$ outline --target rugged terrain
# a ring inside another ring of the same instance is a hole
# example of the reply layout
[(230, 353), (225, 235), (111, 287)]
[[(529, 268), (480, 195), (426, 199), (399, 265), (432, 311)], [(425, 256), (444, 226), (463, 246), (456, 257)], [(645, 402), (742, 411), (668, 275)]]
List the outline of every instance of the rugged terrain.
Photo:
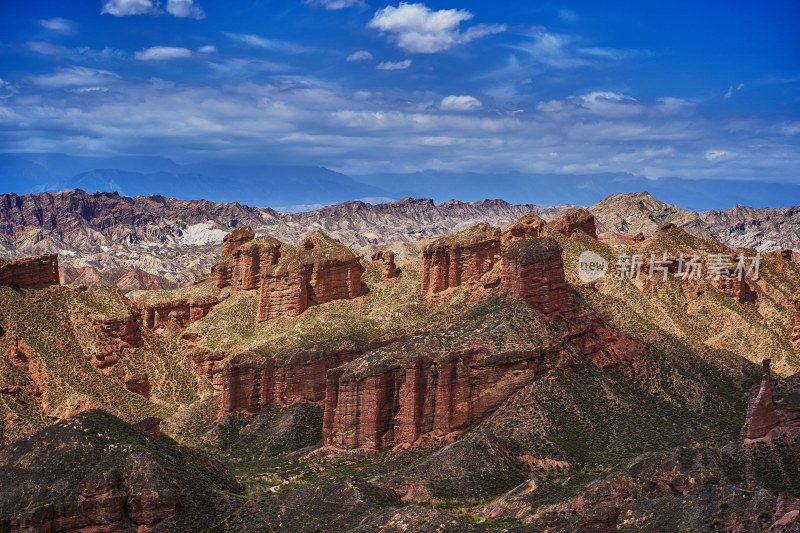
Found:
[[(192, 281), (196, 276), (209, 270), (219, 257), (221, 239), (234, 228), (248, 225), (260, 234), (266, 234), (293, 245), (315, 230), (322, 231), (349, 247), (372, 252), (372, 247), (453, 233), (486, 221), (502, 227), (532, 212), (548, 222), (577, 207), (569, 205), (545, 208), (534, 205), (512, 205), (498, 199), (464, 203), (452, 200), (436, 205), (430, 200), (409, 198), (376, 206), (362, 202), (348, 202), (308, 212), (288, 214), (270, 209), (200, 201), (185, 201), (156, 196), (126, 198), (115, 193), (88, 194), (80, 190), (25, 195), (0, 194), (0, 256), (13, 257), (59, 252), (64, 282), (89, 285), (115, 285), (125, 292), (138, 289), (169, 288)], [(768, 251), (783, 248), (800, 252), (800, 212), (797, 207), (758, 210), (739, 206), (723, 211), (696, 213), (661, 203), (646, 193), (613, 195), (589, 208), (598, 220), (598, 230), (612, 237), (616, 234), (651, 236), (661, 224), (673, 223), (700, 237), (713, 237), (733, 247), (746, 246)], [(407, 248), (399, 252), (398, 258), (412, 252)]]
[[(196, 516), (222, 530), (455, 531), (484, 530), (548, 531), (797, 530), (800, 507), (797, 376), (800, 366), (800, 265), (780, 251), (763, 253), (759, 273), (736, 280), (714, 279), (708, 257), (755, 256), (756, 249), (732, 250), (716, 239), (693, 235), (674, 224), (633, 227), (641, 238), (608, 238), (620, 228), (583, 210), (573, 210), (550, 221), (533, 212), (502, 228), (494, 219), (442, 237), (376, 247), (366, 257), (306, 225), (306, 234), (290, 242), (240, 224), (216, 245), (214, 269), (183, 288), (122, 293), (119, 289), (59, 285), (51, 278), (13, 277), (0, 286), (0, 401), (4, 465), (39, 461), (34, 453), (81, 455), (48, 447), (57, 434), (105, 453), (83, 457), (77, 473), (89, 468), (95, 477), (76, 476), (33, 497), (0, 500), (0, 525), (76, 516), (74, 502), (96, 501), (90, 479), (108, 479), (114, 505), (104, 506), (106, 523), (166, 530), (178, 528), (195, 513), (180, 514), (213, 493), (216, 507)], [(153, 496), (155, 515), (140, 520), (130, 499), (139, 460), (168, 491)], [(650, 257), (700, 254), (705, 258), (698, 280), (677, 278), (675, 268), (649, 264)], [(610, 264), (606, 276), (589, 283), (580, 280), (578, 257), (591, 250)], [(22, 495), (40, 474), (0, 470), (1, 481)], [(638, 279), (626, 275), (619, 255), (648, 257)], [(161, 433), (145, 420), (150, 437), (129, 425), (150, 417), (159, 418)], [(209, 472), (225, 468), (235, 478), (210, 479)], [(156, 468), (167, 463), (169, 476)]]

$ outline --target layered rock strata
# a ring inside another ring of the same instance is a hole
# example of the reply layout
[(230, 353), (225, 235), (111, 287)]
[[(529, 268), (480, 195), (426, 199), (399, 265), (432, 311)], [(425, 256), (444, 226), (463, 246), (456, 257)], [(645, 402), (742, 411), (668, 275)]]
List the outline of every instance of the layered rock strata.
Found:
[(374, 261), (381, 261), (382, 271), (381, 279), (384, 280), (391, 279), (397, 277), (397, 269), (395, 261), (395, 252), (390, 250), (385, 252), (379, 251), (372, 255), (371, 259)]
[(464, 431), (497, 408), (518, 390), (556, 368), (567, 368), (573, 364), (571, 356), (585, 357), (598, 367), (617, 369), (634, 366), (647, 350), (643, 345), (610, 329), (593, 313), (584, 310), (580, 320), (581, 327), (574, 327), (558, 341), (526, 345), (498, 350), (476, 339), (453, 349), (444, 349), (423, 336), (410, 339), (367, 354), (328, 371), (323, 426), (323, 439), (326, 446), (344, 449), (379, 449), (390, 446), (413, 444), (425, 437), (448, 439)]
[(760, 385), (754, 386), (751, 391), (745, 423), (741, 431), (741, 435), (745, 442), (753, 442), (763, 440), (771, 440), (775, 435), (786, 434), (793, 436), (800, 434), (800, 390), (796, 389), (789, 397), (784, 398), (773, 393), (771, 382), (770, 367), (771, 359), (764, 359), (762, 366), (762, 377)]
[(237, 247), (221, 258), (214, 267), (215, 280), (218, 288), (231, 287), (231, 292), (255, 289), (259, 287), (263, 278), (271, 268), (278, 264), (282, 243), (270, 237), (264, 237), (245, 239), (240, 237)]
[(329, 370), (354, 359), (363, 353), (354, 346), (329, 352), (317, 349), (288, 352), (267, 360), (248, 352), (237, 355), (228, 361), (223, 372), (223, 413), (239, 412), (256, 413), (269, 404), (284, 406), (300, 401), (306, 401), (314, 403), (324, 401), (326, 392), (326, 374)]
[(437, 239), (425, 247), (422, 252), (423, 260), (422, 292), (430, 297), (449, 288), (458, 286), (464, 283), (473, 283), (478, 281), (483, 275), (491, 270), (500, 257), (501, 239), (501, 230), (486, 224), (479, 224), (459, 233)]
[(568, 237), (572, 236), (576, 230), (580, 230), (592, 237), (597, 238), (597, 230), (594, 216), (588, 211), (584, 209), (578, 209), (567, 214), (549, 223), (548, 227), (553, 230), (558, 231)]
[(158, 302), (139, 302), (135, 304), (140, 313), (142, 323), (146, 328), (157, 330), (172, 326), (181, 329), (193, 322), (206, 316), (214, 306), (221, 302), (221, 298), (211, 297), (203, 297), (199, 298), (178, 298), (172, 301)]
[(277, 263), (267, 268), (262, 279), (257, 319), (260, 322), (281, 316), (297, 316), (310, 306), (321, 304), (339, 299), (352, 299), (361, 295), (361, 265), (357, 254), (320, 232), (314, 232), (295, 247), (280, 244), (280, 255)]
[(0, 260), (0, 284), (13, 285), (24, 288), (39, 287), (60, 284), (60, 278), (58, 262), (58, 254), (43, 254), (10, 261)]
[(569, 289), (565, 277), (561, 249), (555, 240), (549, 237), (537, 239), (527, 239), (516, 242), (504, 250), (501, 274), (500, 291), (515, 299), (525, 301), (541, 314), (548, 317), (558, 315), (569, 317), (572, 313), (572, 306)]
[(511, 224), (504, 229), (501, 236), (501, 243), (504, 247), (514, 242), (524, 239), (537, 238), (545, 235), (546, 222), (541, 218), (536, 215), (531, 213), (523, 217), (517, 221)]

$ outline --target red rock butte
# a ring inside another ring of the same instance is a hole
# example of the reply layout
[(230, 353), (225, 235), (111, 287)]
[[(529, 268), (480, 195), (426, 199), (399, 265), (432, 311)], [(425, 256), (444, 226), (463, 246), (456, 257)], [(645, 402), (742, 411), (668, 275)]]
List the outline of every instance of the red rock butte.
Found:
[(457, 287), (463, 283), (473, 283), (478, 281), (483, 275), (491, 270), (500, 257), (501, 239), (501, 230), (484, 223), (461, 232), (434, 240), (422, 250), (423, 262), (423, 271), (421, 289), (429, 298), (438, 293), (452, 287)]
[[(349, 345), (331, 352), (317, 349), (288, 352), (267, 360), (246, 352), (230, 359), (223, 371), (223, 412), (255, 413), (270, 404), (285, 406), (301, 400), (324, 405), (323, 439), (326, 446), (345, 449), (379, 449), (389, 446), (416, 443), (421, 437), (449, 438), (469, 428), (482, 417), (496, 410), (511, 394), (543, 375), (547, 368), (571, 365), (565, 353), (580, 354), (599, 367), (626, 368), (642, 358), (647, 349), (642, 344), (607, 327), (597, 315), (573, 301), (564, 276), (561, 249), (553, 238), (519, 239), (500, 254), (501, 231), (483, 223), (462, 233), (437, 239), (427, 246), (423, 257), (428, 279), (422, 288), (429, 294), (432, 286), (447, 288), (479, 280), (502, 259), (500, 290), (510, 298), (526, 302), (544, 319), (577, 317), (581, 319), (560, 322), (570, 333), (540, 345), (501, 350), (476, 340), (452, 349), (434, 344), (425, 334), (375, 339), (362, 348)], [(542, 229), (535, 219), (528, 218), (517, 238)], [(375, 254), (373, 261), (385, 260), (385, 254)]]
[(768, 441), (779, 434), (787, 434), (793, 437), (800, 434), (800, 391), (796, 390), (787, 399), (772, 393), (770, 369), (771, 359), (764, 359), (762, 365), (762, 376), (760, 384), (753, 387), (751, 391), (745, 423), (741, 431), (742, 438), (747, 442)]
[(566, 282), (560, 248), (556, 241), (549, 237), (520, 240), (507, 247), (503, 253), (500, 290), (511, 298), (524, 301), (544, 316), (551, 317), (558, 314), (567, 317), (571, 316), (572, 310), (569, 287)]
[(568, 237), (572, 236), (576, 230), (580, 230), (593, 238), (597, 238), (596, 225), (594, 216), (587, 210), (583, 209), (578, 209), (567, 214), (549, 223), (548, 227), (563, 234)]
[(49, 285), (60, 285), (60, 279), (57, 254), (44, 254), (10, 261), (0, 259), (0, 284), (13, 285), (23, 288), (43, 287)]

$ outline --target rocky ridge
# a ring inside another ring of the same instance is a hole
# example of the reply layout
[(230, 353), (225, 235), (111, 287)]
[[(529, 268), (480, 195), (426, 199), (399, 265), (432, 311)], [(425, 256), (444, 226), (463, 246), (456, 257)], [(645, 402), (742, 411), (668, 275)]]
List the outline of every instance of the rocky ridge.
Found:
[[(497, 199), (474, 202), (447, 201), (437, 205), (430, 200), (408, 198), (384, 204), (373, 205), (362, 202), (348, 202), (310, 212), (287, 214), (270, 209), (200, 201), (183, 201), (157, 196), (126, 198), (114, 193), (87, 193), (77, 190), (19, 196), (14, 194), (0, 195), (0, 254), (15, 258), (44, 253), (60, 253), (64, 282), (89, 285), (116, 284), (123, 291), (152, 288), (169, 288), (192, 281), (197, 275), (209, 271), (218, 259), (220, 241), (233, 229), (248, 225), (260, 234), (268, 234), (284, 242), (296, 243), (315, 230), (322, 231), (351, 248), (394, 245), (423, 238), (457, 232), (489, 219), (496, 225), (510, 224), (528, 213), (549, 221), (577, 208), (570, 205), (548, 208), (531, 205), (513, 205)], [(693, 213), (659, 202), (645, 193), (612, 195), (589, 209), (596, 217), (599, 231), (630, 235), (652, 235), (662, 224), (673, 223), (700, 237), (712, 236), (734, 247), (746, 246), (765, 251), (780, 248), (800, 250), (800, 229), (796, 224), (798, 208), (758, 209), (735, 207), (723, 212)]]

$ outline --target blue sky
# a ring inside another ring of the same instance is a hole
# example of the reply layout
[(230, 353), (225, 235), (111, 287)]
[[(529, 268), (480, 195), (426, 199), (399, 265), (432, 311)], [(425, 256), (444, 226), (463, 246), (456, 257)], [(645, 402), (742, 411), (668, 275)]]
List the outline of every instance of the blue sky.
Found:
[(365, 0), (212, 1), (208, 0), (0, 0), (0, 152), (49, 152), (96, 156), (165, 156), (181, 164), (216, 163), (318, 165), (352, 175), (425, 171), (494, 173), (499, 172), (560, 176), (623, 172), (646, 178), (731, 179), (800, 184), (800, 1), (617, 2), (441, 1), (405, 3)]

